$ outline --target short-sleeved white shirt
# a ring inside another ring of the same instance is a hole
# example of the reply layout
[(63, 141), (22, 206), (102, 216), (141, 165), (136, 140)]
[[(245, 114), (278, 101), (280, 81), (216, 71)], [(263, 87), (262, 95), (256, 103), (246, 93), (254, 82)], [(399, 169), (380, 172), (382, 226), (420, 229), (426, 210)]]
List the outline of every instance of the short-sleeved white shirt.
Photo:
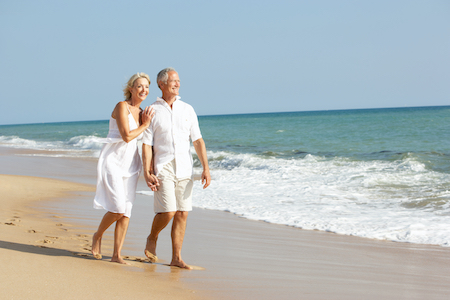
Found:
[(193, 161), (190, 149), (190, 140), (195, 141), (202, 138), (198, 122), (197, 116), (192, 106), (180, 100), (178, 95), (171, 108), (164, 99), (158, 97), (156, 102), (152, 103), (155, 113), (150, 125), (145, 131), (143, 137), (143, 143), (148, 145), (153, 146), (153, 151), (155, 171), (156, 176), (161, 171), (164, 165), (175, 159), (176, 167), (176, 177), (179, 179), (191, 177), (193, 173)]

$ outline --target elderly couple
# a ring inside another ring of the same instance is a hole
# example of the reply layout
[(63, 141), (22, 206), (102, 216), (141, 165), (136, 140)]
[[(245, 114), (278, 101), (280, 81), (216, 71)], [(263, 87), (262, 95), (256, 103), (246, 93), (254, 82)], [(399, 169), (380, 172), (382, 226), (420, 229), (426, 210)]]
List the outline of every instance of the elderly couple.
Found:
[[(157, 83), (163, 94), (151, 106), (141, 110), (140, 105), (148, 96), (150, 81), (148, 74), (138, 73), (132, 76), (124, 89), (125, 100), (118, 103), (111, 114), (107, 142), (103, 147), (99, 158), (97, 170), (97, 187), (94, 203), (94, 208), (107, 210), (92, 240), (92, 253), (96, 259), (101, 259), (101, 243), (104, 232), (116, 221), (112, 262), (126, 263), (121, 256), (121, 252), (128, 226), (139, 177), (143, 163), (145, 181), (154, 194), (154, 207), (155, 215), (150, 234), (146, 241), (145, 254), (151, 262), (157, 262), (156, 249), (158, 235), (168, 224), (173, 219), (171, 235), (173, 252), (170, 266), (191, 269), (181, 258), (181, 252), (188, 214), (192, 210), (193, 166), (190, 150), (190, 140), (192, 140), (196, 152), (203, 167), (202, 178), (203, 189), (208, 187), (211, 180), (205, 146), (199, 127), (197, 116), (192, 106), (180, 100), (179, 94), (180, 80), (177, 72), (172, 68), (165, 68), (157, 74)], [(142, 154), (142, 163), (138, 152), (137, 141), (140, 137), (143, 141)]]

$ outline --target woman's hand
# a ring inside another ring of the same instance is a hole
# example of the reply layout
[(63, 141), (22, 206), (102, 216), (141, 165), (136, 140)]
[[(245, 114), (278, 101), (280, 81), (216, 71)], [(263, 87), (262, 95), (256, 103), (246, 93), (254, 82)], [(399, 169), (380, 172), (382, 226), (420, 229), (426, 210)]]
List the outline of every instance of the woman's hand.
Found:
[(148, 187), (153, 191), (157, 191), (158, 188), (160, 184), (158, 178), (153, 174), (148, 174), (146, 177), (144, 173), (144, 176)]
[(147, 127), (149, 126), (152, 119), (155, 113), (155, 112), (152, 106), (147, 106), (141, 113), (141, 119), (142, 125), (146, 126)]

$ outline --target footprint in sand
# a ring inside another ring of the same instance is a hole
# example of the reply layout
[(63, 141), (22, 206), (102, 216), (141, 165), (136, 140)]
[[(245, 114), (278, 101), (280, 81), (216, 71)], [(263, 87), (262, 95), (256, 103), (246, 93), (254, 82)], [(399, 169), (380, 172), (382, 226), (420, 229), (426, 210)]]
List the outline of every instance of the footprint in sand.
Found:
[(143, 263), (147, 262), (147, 259), (139, 258), (135, 258), (134, 260), (138, 262), (143, 262)]
[(82, 257), (90, 257), (90, 255), (86, 254), (79, 253), (75, 253), (73, 252), (74, 255)]
[(46, 244), (52, 244), (53, 242), (52, 241), (48, 239), (43, 239), (45, 240), (35, 241), (38, 242)]
[(6, 222), (8, 223), (3, 223), (6, 225), (15, 226), (17, 225), (11, 222)]
[(124, 259), (131, 260), (135, 260), (135, 257), (129, 256), (123, 256)]
[(137, 257), (131, 256), (123, 256), (123, 259), (129, 261), (141, 262), (145, 262), (146, 261), (142, 259)]
[(46, 236), (47, 238), (54, 239), (59, 239), (59, 237), (50, 236)]
[[(57, 223), (56, 225), (57, 227), (68, 226), (68, 225), (60, 223)], [(66, 228), (59, 228), (64, 231), (70, 231)]]
[(139, 262), (144, 262), (142, 263), (148, 262), (148, 259), (146, 258), (137, 257), (133, 256), (123, 256), (123, 258), (129, 260)]

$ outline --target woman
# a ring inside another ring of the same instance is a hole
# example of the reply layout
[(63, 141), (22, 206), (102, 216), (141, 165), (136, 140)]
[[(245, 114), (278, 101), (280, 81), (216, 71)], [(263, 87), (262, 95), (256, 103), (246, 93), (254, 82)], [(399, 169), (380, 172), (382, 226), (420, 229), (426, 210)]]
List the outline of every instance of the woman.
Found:
[(121, 256), (121, 252), (128, 226), (132, 207), (135, 198), (136, 188), (142, 165), (137, 146), (137, 141), (150, 123), (154, 113), (152, 107), (146, 107), (143, 111), (139, 106), (146, 98), (149, 91), (150, 80), (148, 75), (144, 73), (137, 73), (131, 77), (123, 91), (126, 100), (119, 102), (113, 110), (109, 123), (109, 131), (106, 143), (101, 150), (97, 168), (97, 188), (94, 203), (94, 208), (107, 210), (96, 232), (93, 236), (92, 253), (96, 259), (101, 259), (101, 240), (104, 232), (116, 221), (114, 237), (114, 249), (111, 261), (126, 264)]

